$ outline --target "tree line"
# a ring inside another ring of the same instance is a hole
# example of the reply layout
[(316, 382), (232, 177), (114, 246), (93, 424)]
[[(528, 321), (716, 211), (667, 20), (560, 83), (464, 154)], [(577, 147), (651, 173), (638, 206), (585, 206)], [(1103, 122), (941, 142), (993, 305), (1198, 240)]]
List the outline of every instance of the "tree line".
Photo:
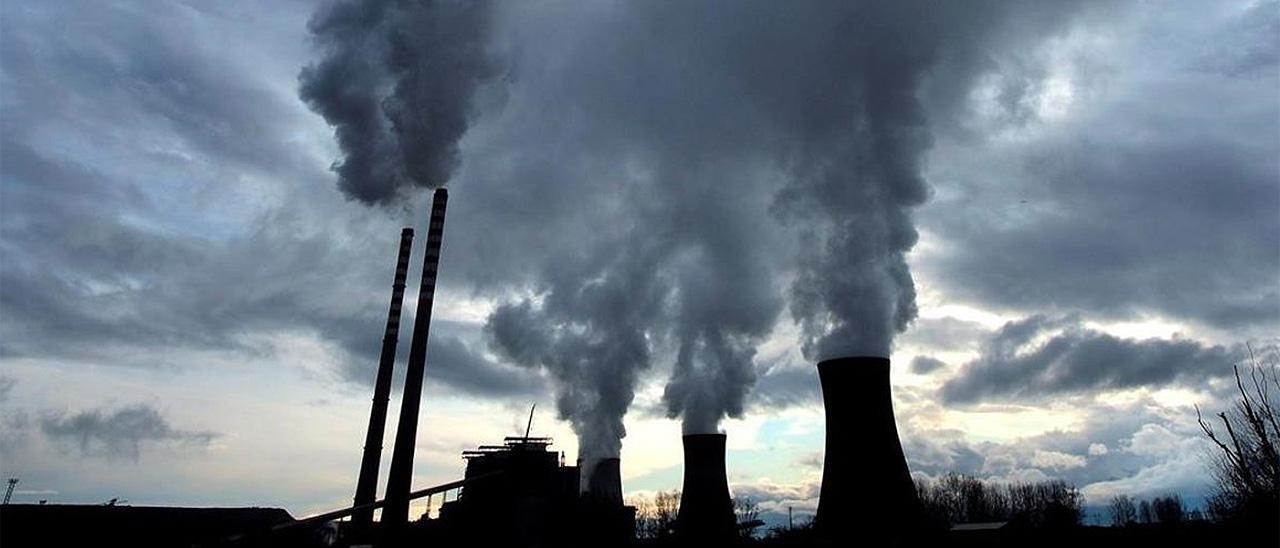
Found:
[(1010, 483), (987, 481), (965, 474), (949, 473), (935, 480), (917, 479), (915, 483), (916, 492), (926, 519), (932, 522), (948, 526), (962, 523), (1003, 522), (1030, 527), (1063, 527), (1080, 525), (1083, 515), (1083, 496), (1077, 487), (1061, 480), (1050, 480), (1039, 482), (1014, 482)]
[(1175, 525), (1188, 521), (1200, 521), (1204, 519), (1203, 515), (1198, 509), (1186, 510), (1180, 496), (1176, 494), (1169, 494), (1135, 502), (1135, 499), (1127, 495), (1118, 495), (1109, 500), (1108, 509), (1111, 525), (1118, 527), (1128, 526), (1138, 524), (1157, 524)]

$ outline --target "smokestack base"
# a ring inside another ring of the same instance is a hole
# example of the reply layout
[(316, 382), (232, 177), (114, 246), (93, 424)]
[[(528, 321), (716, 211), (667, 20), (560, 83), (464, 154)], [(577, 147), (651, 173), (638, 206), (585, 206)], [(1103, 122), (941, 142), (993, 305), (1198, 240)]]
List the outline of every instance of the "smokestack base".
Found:
[(726, 434), (690, 434), (683, 436), (684, 460), (684, 472), (682, 492), (675, 528), (676, 535), (686, 543), (722, 545), (736, 539), (736, 520), (728, 488), (725, 463), (726, 447)]
[(889, 378), (890, 360), (884, 357), (858, 356), (824, 360), (818, 364), (826, 417), (826, 446), (820, 497), (814, 524), (820, 533), (829, 537), (841, 531), (865, 538), (901, 538), (918, 519), (920, 507), (900, 443), (893, 411)]

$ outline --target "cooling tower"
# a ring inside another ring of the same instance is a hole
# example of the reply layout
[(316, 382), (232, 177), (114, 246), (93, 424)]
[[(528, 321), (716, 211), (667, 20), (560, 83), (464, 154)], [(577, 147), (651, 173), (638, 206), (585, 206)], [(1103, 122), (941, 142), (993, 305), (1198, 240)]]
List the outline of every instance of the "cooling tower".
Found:
[(892, 405), (889, 377), (890, 360), (880, 357), (848, 357), (821, 361), (818, 366), (826, 417), (826, 447), (820, 497), (814, 524), (827, 538), (889, 538), (902, 536), (908, 527), (914, 524), (919, 513), (919, 505), (898, 436)]
[(736, 521), (728, 488), (725, 463), (726, 449), (726, 436), (722, 434), (690, 434), (683, 436), (684, 458), (684, 473), (681, 499), (675, 527), (677, 535), (688, 545), (702, 544), (721, 545), (731, 542), (735, 537)]
[(430, 218), (423, 268), (415, 316), (399, 417), (385, 496), (386, 502), (382, 515), (382, 522), (394, 533), (407, 522), (420, 403), (425, 371), (425, 359), (436, 281), (448, 195), (446, 190), (442, 188), (435, 190)]
[[(393, 289), (374, 388), (374, 394), (356, 492), (353, 506), (359, 506), (374, 503), (382, 448), (388, 404), (397, 345), (402, 303), (414, 232), (412, 228), (403, 228), (393, 283)], [(372, 522), (373, 509), (353, 513), (352, 520), (357, 528), (365, 531)]]
[(591, 472), (586, 491), (587, 498), (594, 503), (612, 506), (623, 506), (623, 499), (620, 472), (620, 458), (606, 458), (598, 460)]

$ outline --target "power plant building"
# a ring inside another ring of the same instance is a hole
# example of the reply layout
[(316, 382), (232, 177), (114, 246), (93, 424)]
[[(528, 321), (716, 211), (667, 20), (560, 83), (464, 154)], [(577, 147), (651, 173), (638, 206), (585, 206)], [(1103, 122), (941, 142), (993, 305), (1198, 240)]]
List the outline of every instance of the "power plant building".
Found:
[(462, 453), (467, 462), (464, 480), (470, 480), (456, 499), (443, 504), (438, 517), (431, 526), (433, 538), (446, 543), (452, 541), (480, 546), (625, 546), (634, 535), (635, 508), (623, 505), (620, 490), (616, 498), (590, 496), (591, 490), (582, 491), (580, 487), (580, 467), (564, 465), (562, 455), (548, 449), (552, 442), (549, 438), (527, 437), (507, 437), (502, 445), (484, 446)]

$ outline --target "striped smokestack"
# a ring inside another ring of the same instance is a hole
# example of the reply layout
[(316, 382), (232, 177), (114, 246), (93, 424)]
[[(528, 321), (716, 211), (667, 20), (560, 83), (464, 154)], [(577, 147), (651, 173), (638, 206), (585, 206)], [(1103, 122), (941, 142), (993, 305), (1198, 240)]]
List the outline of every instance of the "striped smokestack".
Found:
[(735, 535), (736, 520), (728, 488), (725, 462), (726, 452), (726, 434), (689, 434), (683, 436), (684, 460), (684, 476), (680, 504), (675, 526), (676, 532), (683, 544), (719, 546), (732, 542)]
[(448, 195), (444, 188), (435, 190), (430, 218), (422, 276), (414, 322), (414, 326), (400, 412), (386, 492), (386, 502), (381, 519), (393, 533), (408, 522), (409, 502), (418, 419), (425, 368), (426, 351)]
[(889, 378), (890, 360), (883, 357), (848, 357), (821, 361), (818, 366), (826, 416), (826, 446), (820, 497), (814, 524), (824, 536), (834, 540), (855, 540), (853, 536), (843, 539), (834, 538), (842, 534), (875, 539), (902, 538), (918, 517), (920, 508), (899, 439), (893, 411)]
[[(392, 295), (374, 387), (374, 395), (354, 501), (354, 507), (374, 502), (376, 495), (376, 484), (378, 477), (388, 404), (397, 345), (402, 303), (414, 232), (412, 228), (403, 228), (401, 235), (400, 245), (394, 278)], [(353, 513), (352, 520), (355, 527), (366, 532), (372, 523), (373, 509)]]

